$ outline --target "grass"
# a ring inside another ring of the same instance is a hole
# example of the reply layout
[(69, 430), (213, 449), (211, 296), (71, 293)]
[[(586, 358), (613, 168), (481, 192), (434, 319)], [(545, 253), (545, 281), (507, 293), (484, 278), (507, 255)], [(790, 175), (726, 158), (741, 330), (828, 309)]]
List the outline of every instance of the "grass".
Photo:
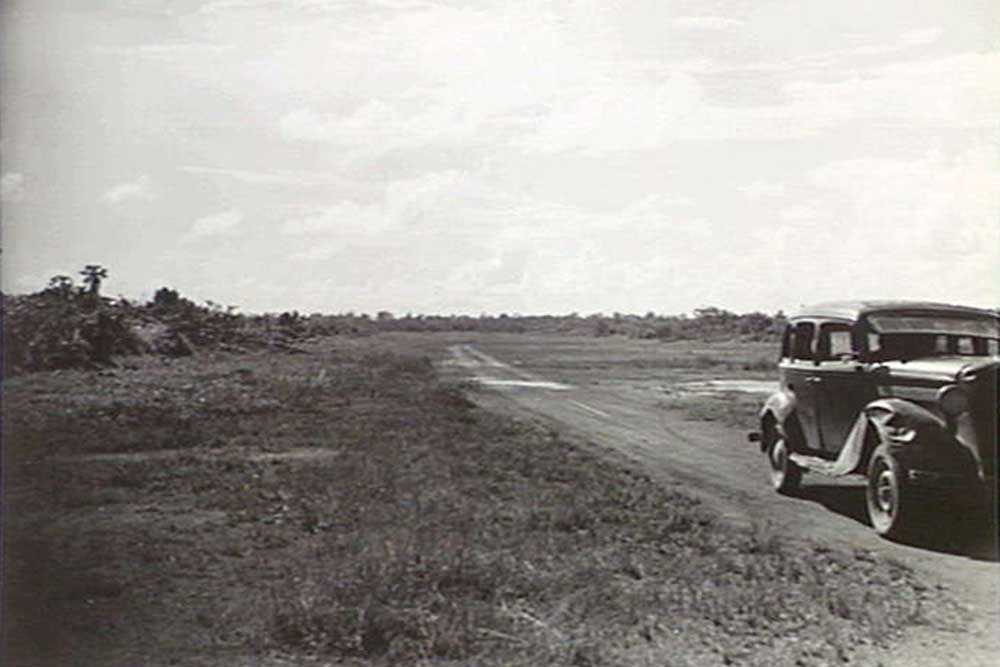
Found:
[(661, 400), (659, 406), (665, 409), (682, 411), (686, 418), (696, 421), (718, 422), (727, 426), (745, 429), (755, 428), (758, 423), (758, 415), (765, 397), (758, 394), (736, 391), (720, 391), (712, 393), (674, 393)]
[(744, 532), (722, 525), (693, 499), (574, 447), (548, 428), (483, 412), (468, 402), (459, 388), (441, 384), (429, 362), (376, 339), (318, 343), (307, 356), (257, 354), (139, 365), (111, 373), (50, 373), (20, 378), (7, 388), (9, 460), (8, 582), (9, 664), (225, 664), (226, 656), (314, 657), (357, 664), (635, 665), (640, 664), (810, 664), (849, 658), (865, 645), (889, 645), (896, 634), (915, 623), (949, 623), (955, 608), (904, 568), (876, 557), (785, 543), (768, 524)]

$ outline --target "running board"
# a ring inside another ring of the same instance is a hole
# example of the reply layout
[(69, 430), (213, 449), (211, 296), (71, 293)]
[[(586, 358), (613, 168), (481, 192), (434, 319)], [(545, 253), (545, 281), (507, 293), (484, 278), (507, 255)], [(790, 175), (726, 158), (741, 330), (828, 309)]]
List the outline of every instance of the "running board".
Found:
[(801, 468), (810, 471), (830, 476), (838, 477), (847, 475), (857, 472), (857, 467), (861, 463), (864, 444), (867, 438), (869, 423), (866, 415), (863, 411), (858, 417), (838, 455), (837, 460), (833, 460), (801, 453), (791, 453), (789, 459)]
[(833, 461), (819, 457), (797, 453), (793, 453), (788, 456), (790, 460), (800, 467), (812, 472), (833, 476), (838, 476), (842, 474), (837, 471), (837, 461)]

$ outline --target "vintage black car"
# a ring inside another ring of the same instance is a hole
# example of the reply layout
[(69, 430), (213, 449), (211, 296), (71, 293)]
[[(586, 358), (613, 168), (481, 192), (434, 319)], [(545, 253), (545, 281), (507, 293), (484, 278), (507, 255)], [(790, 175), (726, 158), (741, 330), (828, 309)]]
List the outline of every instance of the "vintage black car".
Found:
[(993, 508), (996, 502), (998, 394), (997, 375), (1000, 364), (1000, 315), (995, 311), (937, 303), (886, 301), (824, 303), (805, 308), (791, 317), (783, 338), (779, 370), (780, 389), (768, 398), (760, 413), (760, 431), (751, 435), (767, 458), (773, 487), (781, 493), (793, 494), (798, 488), (805, 470), (837, 476), (861, 473), (867, 477), (866, 504), (871, 524), (879, 534), (892, 538), (906, 537), (936, 509), (959, 506)]

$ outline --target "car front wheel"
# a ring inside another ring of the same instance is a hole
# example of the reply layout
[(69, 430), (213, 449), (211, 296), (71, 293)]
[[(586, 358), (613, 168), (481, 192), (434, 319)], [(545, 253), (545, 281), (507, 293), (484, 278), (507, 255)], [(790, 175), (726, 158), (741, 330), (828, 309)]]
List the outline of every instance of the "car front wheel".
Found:
[(867, 479), (866, 502), (869, 518), (874, 529), (881, 536), (893, 539), (905, 536), (911, 530), (916, 512), (912, 489), (907, 484), (905, 471), (897, 459), (883, 443), (874, 451), (869, 462)]
[(801, 483), (802, 469), (790, 459), (788, 446), (784, 438), (777, 434), (765, 451), (770, 467), (770, 476), (773, 487), (780, 493), (788, 495), (797, 491)]

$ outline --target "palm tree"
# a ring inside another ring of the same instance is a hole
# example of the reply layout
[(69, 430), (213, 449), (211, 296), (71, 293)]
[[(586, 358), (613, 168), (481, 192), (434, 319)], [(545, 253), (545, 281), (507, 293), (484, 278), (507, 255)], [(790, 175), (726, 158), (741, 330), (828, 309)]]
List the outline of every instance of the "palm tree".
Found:
[(83, 277), (83, 283), (87, 286), (89, 294), (98, 295), (102, 280), (108, 277), (108, 270), (99, 265), (86, 265), (80, 273)]

